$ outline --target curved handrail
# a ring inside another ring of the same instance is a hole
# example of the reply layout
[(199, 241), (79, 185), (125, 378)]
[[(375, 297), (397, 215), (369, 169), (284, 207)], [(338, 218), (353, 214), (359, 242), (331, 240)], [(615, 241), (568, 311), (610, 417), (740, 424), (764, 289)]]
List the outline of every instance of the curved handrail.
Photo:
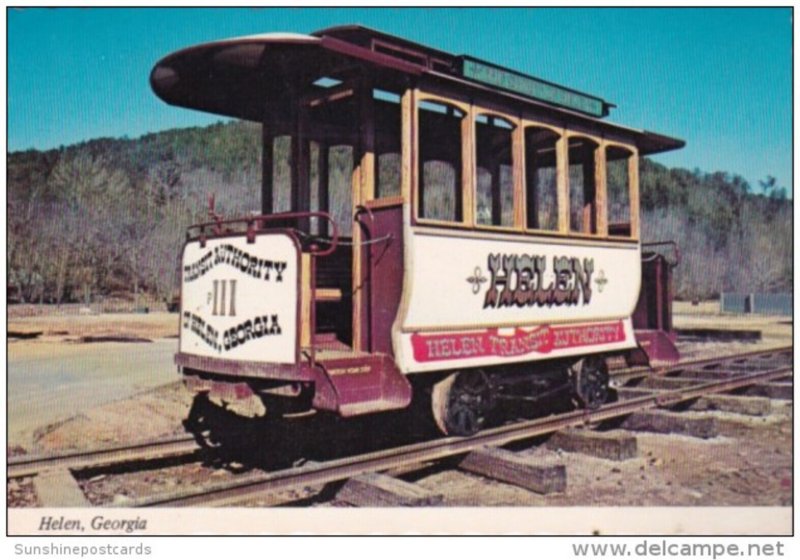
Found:
[[(395, 237), (390, 233), (381, 237), (375, 237), (373, 232), (375, 218), (372, 209), (364, 205), (357, 205), (355, 208), (354, 221), (365, 227), (369, 236), (368, 240), (358, 243), (362, 246), (375, 244), (390, 241)], [(366, 214), (369, 219), (369, 223), (362, 222), (360, 219), (361, 214)]]
[(367, 215), (369, 219), (369, 225), (366, 226), (371, 239), (373, 237), (372, 233), (372, 229), (374, 225), (374, 215), (371, 209), (364, 205), (356, 205), (355, 210), (354, 216), (354, 220), (359, 223), (363, 223), (359, 219), (362, 213)]

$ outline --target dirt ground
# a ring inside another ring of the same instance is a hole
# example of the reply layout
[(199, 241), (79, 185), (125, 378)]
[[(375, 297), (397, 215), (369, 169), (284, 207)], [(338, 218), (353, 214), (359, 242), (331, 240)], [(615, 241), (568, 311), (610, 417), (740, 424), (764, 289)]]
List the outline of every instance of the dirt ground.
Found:
[[(73, 341), (85, 336), (104, 336), (135, 337), (151, 339), (178, 337), (179, 314), (162, 312), (144, 314), (130, 313), (71, 315), (58, 314), (55, 310), (50, 314), (16, 317), (11, 306), (9, 313), (8, 332), (17, 352), (35, 352), (38, 344), (50, 342), (56, 343)], [(32, 340), (14, 340), (13, 336), (15, 332), (24, 333), (42, 332), (41, 336)]]
[(779, 404), (769, 417), (752, 419), (729, 415), (721, 436), (707, 440), (677, 435), (637, 434), (638, 457), (621, 462), (591, 457), (582, 454), (558, 452), (533, 448), (520, 453), (535, 456), (558, 456), (567, 468), (567, 489), (564, 493), (541, 495), (507, 484), (456, 470), (448, 470), (416, 481), (431, 491), (444, 494), (444, 506), (501, 506), (505, 505), (548, 506), (583, 506), (592, 505), (615, 506), (792, 506), (792, 417), (790, 404)]
[[(149, 314), (66, 315), (57, 314), (15, 318), (12, 312), (9, 321), (7, 376), (9, 421), (8, 425), (9, 445), (31, 452), (44, 452), (62, 447), (75, 448), (96, 447), (99, 443), (145, 439), (169, 431), (164, 426), (179, 426), (179, 416), (184, 412), (172, 397), (183, 394), (173, 362), (177, 341), (178, 315), (164, 312)], [(133, 338), (139, 342), (80, 342), (84, 337)], [(42, 333), (33, 338), (19, 338), (18, 333)]]
[[(562, 494), (547, 497), (451, 469), (426, 475), (416, 482), (445, 495), (445, 505), (705, 505), (792, 505), (792, 408), (790, 403), (775, 402), (773, 413), (764, 419), (727, 415), (723, 436), (707, 440), (678, 436), (638, 435), (639, 458), (618, 462), (565, 453), (561, 456), (568, 468), (568, 491)], [(86, 448), (148, 440), (183, 432), (181, 422), (189, 410), (190, 396), (178, 381), (136, 392), (131, 398), (85, 408), (78, 415), (38, 427), (29, 445), (16, 447), (12, 453)], [(165, 313), (144, 314), (10, 318), (8, 331), (43, 332), (37, 339), (9, 342), (9, 357), (35, 361), (54, 352), (64, 355), (89, 355), (104, 344), (80, 344), (73, 341), (79, 337), (120, 335), (157, 339), (177, 335), (177, 315)], [(674, 319), (676, 328), (759, 329), (763, 339), (745, 342), (695, 342), (678, 344), (685, 357), (705, 357), (791, 345), (792, 323), (787, 318), (728, 316), (718, 315), (713, 303), (696, 306), (677, 302)], [(227, 471), (196, 465), (183, 465), (156, 472), (137, 473), (133, 478), (134, 490), (125, 490), (119, 478), (111, 476), (84, 483), (95, 503), (123, 502), (148, 492), (234, 476)], [(129, 343), (134, 368), (137, 353), (149, 345)], [(309, 490), (288, 497), (301, 499), (314, 493)], [(13, 430), (15, 418), (9, 417), (9, 427)], [(533, 449), (524, 452), (542, 453)]]

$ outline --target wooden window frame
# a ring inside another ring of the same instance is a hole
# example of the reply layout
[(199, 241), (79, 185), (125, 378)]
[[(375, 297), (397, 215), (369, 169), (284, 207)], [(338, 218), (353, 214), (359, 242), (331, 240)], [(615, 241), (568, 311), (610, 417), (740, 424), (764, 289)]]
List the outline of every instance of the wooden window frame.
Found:
[[(636, 145), (606, 138), (601, 134), (570, 127), (557, 121), (549, 122), (524, 115), (518, 116), (494, 107), (492, 103), (477, 103), (460, 96), (455, 97), (410, 87), (401, 97), (402, 126), (401, 189), (403, 202), (410, 201), (410, 225), (415, 226), (431, 226), (477, 232), (489, 232), (592, 241), (606, 241), (614, 243), (638, 243), (640, 239), (639, 198), (639, 152)], [(420, 104), (425, 101), (451, 106), (463, 112), (461, 131), (462, 169), (461, 177), (462, 199), (462, 221), (451, 221), (419, 217), (419, 122)], [(477, 223), (477, 161), (476, 120), (479, 114), (505, 119), (514, 126), (512, 133), (512, 170), (514, 210), (514, 226), (497, 226)], [(547, 129), (558, 135), (556, 143), (556, 183), (558, 211), (558, 230), (546, 230), (527, 227), (527, 190), (524, 133), (530, 127)], [(594, 152), (595, 208), (596, 234), (570, 231), (569, 140), (575, 137), (586, 138), (596, 145)], [(608, 216), (606, 150), (610, 145), (631, 152), (628, 163), (631, 227), (631, 236), (608, 235)]]
[[(472, 181), (469, 187), (472, 191), (472, 207), (471, 212), (473, 220), (473, 229), (478, 230), (506, 232), (523, 232), (521, 217), (524, 206), (524, 198), (521, 187), (525, 176), (521, 174), (521, 162), (519, 158), (521, 137), (520, 136), (521, 118), (481, 105), (473, 104), (471, 108), (472, 144), (471, 148), (473, 169), (472, 170)], [(510, 131), (512, 140), (511, 153), (512, 158), (513, 212), (513, 225), (509, 226), (486, 224), (479, 224), (477, 220), (478, 186), (477, 159), (477, 118), (481, 115), (503, 119), (512, 124), (514, 128)]]
[[(600, 136), (581, 131), (572, 130), (567, 127), (566, 132), (564, 151), (565, 163), (564, 167), (565, 175), (566, 193), (565, 204), (567, 236), (576, 238), (597, 239), (608, 239), (607, 228), (605, 154), (604, 139)], [(571, 205), (569, 175), (569, 140), (573, 138), (584, 138), (594, 143), (595, 147), (593, 151), (595, 200), (594, 205), (594, 218), (596, 226), (596, 232), (590, 233), (571, 231), (570, 218)]]
[[(411, 181), (412, 207), (412, 214), (413, 224), (460, 228), (470, 228), (474, 226), (474, 217), (472, 210), (474, 205), (471, 185), (475, 167), (471, 155), (471, 147), (474, 143), (474, 127), (470, 126), (472, 119), (472, 106), (465, 101), (419, 90), (415, 90), (412, 106), (413, 120), (413, 133), (411, 141), (413, 156), (410, 163), (413, 170), (413, 181)], [(461, 186), (462, 221), (452, 221), (419, 217), (419, 201), (421, 177), (419, 171), (420, 156), (419, 147), (419, 124), (420, 104), (425, 101), (452, 106), (465, 114), (461, 119)]]
[[(523, 202), (523, 213), (521, 219), (524, 233), (548, 236), (561, 237), (569, 235), (569, 207), (566, 165), (566, 155), (564, 151), (567, 144), (567, 132), (564, 128), (529, 119), (521, 118), (521, 151), (520, 167), (521, 179), (521, 194)], [(555, 145), (556, 155), (556, 199), (558, 219), (558, 224), (556, 230), (547, 230), (536, 228), (529, 228), (527, 222), (527, 170), (525, 136), (526, 128), (540, 128), (549, 130), (558, 136)]]
[[(639, 226), (640, 228), (639, 211), (639, 181), (638, 150), (635, 146), (622, 143), (617, 141), (604, 139), (604, 155), (608, 148), (618, 148), (626, 151), (630, 154), (627, 159), (628, 163), (628, 191), (629, 195), (630, 229), (631, 232), (629, 236), (615, 235), (607, 234), (608, 239), (627, 241), (639, 241), (640, 237)], [(607, 207), (606, 220), (608, 219), (608, 209)], [(607, 160), (606, 162), (606, 172), (607, 170)]]

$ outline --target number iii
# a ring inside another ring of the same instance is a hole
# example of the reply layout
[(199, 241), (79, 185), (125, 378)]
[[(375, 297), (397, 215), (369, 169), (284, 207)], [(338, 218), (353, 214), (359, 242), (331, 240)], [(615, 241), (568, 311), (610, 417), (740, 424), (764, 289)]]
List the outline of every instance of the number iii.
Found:
[[(226, 316), (226, 291), (229, 291), (230, 295), (228, 315), (233, 317), (236, 316), (235, 300), (236, 284), (236, 280), (213, 280), (213, 308), (212, 315)], [(230, 286), (229, 290), (226, 289), (227, 285)]]

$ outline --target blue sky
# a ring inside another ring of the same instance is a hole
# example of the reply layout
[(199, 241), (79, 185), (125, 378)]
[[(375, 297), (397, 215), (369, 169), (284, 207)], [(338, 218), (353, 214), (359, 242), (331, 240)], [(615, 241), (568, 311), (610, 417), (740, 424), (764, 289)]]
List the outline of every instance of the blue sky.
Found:
[(792, 188), (792, 143), (792, 26), (790, 9), (439, 9), (275, 8), (207, 9), (137, 9), (13, 9), (8, 12), (8, 150), (52, 148), (98, 137), (134, 137), (159, 130), (212, 123), (220, 117), (167, 106), (153, 95), (147, 82), (152, 65), (164, 55), (191, 44), (238, 35), (278, 31), (309, 32), (332, 25), (360, 23), (456, 54), (468, 54), (597, 95), (618, 105), (609, 118), (617, 123), (684, 138), (686, 149), (654, 158), (667, 165), (740, 174), (754, 186), (768, 174), (776, 176), (780, 185)]

